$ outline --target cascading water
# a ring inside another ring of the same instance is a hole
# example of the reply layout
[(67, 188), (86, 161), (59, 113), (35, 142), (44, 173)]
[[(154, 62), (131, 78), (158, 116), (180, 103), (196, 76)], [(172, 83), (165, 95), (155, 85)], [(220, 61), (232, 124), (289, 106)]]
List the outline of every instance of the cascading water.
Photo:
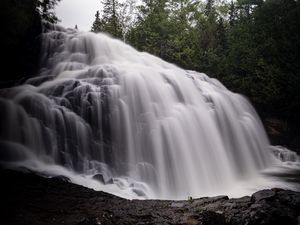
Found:
[(44, 34), (44, 57), (41, 71), (38, 77), (30, 79), (23, 85), (0, 91), (0, 120), (1, 124), (0, 141), (2, 162), (7, 166), (21, 166), (50, 175), (62, 175), (70, 177), (73, 182), (128, 197), (185, 199), (189, 196), (199, 197), (220, 194), (227, 194), (246, 181), (258, 179), (261, 170), (272, 167), (277, 161), (268, 149), (269, 143), (261, 123), (253, 108), (246, 99), (227, 90), (221, 83), (201, 73), (183, 70), (147, 53), (141, 53), (120, 41), (112, 39), (104, 34), (87, 33), (56, 27), (57, 28)]

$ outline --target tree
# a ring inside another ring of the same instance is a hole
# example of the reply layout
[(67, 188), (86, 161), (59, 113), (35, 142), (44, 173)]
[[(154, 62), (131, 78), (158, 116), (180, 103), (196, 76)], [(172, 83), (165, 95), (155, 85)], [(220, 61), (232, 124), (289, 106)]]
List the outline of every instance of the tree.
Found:
[(37, 0), (36, 5), (36, 7), (40, 14), (43, 20), (44, 20), (51, 23), (56, 23), (60, 20), (56, 17), (54, 10), (55, 6), (62, 0)]
[(228, 15), (229, 13), (229, 23), (232, 27), (234, 25), (235, 21), (237, 18), (236, 8), (234, 3), (232, 2), (234, 1), (231, 1), (229, 10)]
[(168, 21), (170, 27), (169, 32), (168, 49), (167, 60), (177, 64), (182, 67), (190, 69), (195, 69), (195, 57), (197, 50), (197, 39), (195, 35), (195, 30), (193, 26), (196, 22), (195, 16), (197, 9), (198, 4), (194, 1), (190, 0), (172, 0), (168, 5), (169, 11), (170, 9)]
[(140, 50), (150, 52), (155, 55), (159, 56), (166, 59), (168, 45), (170, 25), (168, 19), (168, 11), (166, 7), (167, 0), (144, 0), (142, 5), (139, 8), (139, 13), (137, 17), (136, 25), (128, 32), (128, 38), (129, 42)]
[(205, 10), (204, 12), (207, 17), (208, 17), (213, 14), (214, 14), (214, 0), (207, 0), (206, 7), (205, 5)]
[(120, 18), (119, 11), (120, 5), (118, 1), (116, 0), (106, 0), (102, 2), (103, 4), (103, 15), (102, 19), (103, 27), (102, 31), (105, 32), (106, 32), (118, 38), (123, 38), (122, 26), (120, 22)]
[(130, 30), (135, 24), (136, 20), (136, 16), (139, 9), (138, 9), (137, 5), (136, 0), (127, 0), (120, 5), (119, 16), (119, 20), (122, 27), (123, 37), (123, 41), (126, 42), (127, 42), (128, 33)]
[(92, 26), (91, 31), (97, 33), (103, 31), (103, 23), (101, 19), (100, 18), (100, 14), (98, 10), (95, 15), (95, 21), (94, 21)]

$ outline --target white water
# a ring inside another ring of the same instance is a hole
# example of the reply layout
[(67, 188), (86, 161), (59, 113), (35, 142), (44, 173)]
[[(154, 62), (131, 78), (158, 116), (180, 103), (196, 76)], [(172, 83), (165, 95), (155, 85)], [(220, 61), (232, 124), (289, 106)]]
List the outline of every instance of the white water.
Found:
[[(113, 193), (128, 198), (144, 198), (185, 199), (189, 196), (197, 197), (223, 194), (238, 196), (251, 193), (255, 190), (274, 186), (291, 188), (285, 184), (260, 173), (279, 164), (269, 149), (269, 143), (259, 118), (253, 108), (245, 98), (229, 91), (219, 82), (201, 73), (186, 71), (146, 53), (142, 53), (123, 43), (102, 34), (82, 33), (57, 27), (55, 31), (51, 31), (44, 34), (44, 52), (43, 67), (39, 76), (30, 80), (24, 85), (0, 91), (0, 106), (1, 112), (0, 143), (2, 160), (5, 165), (14, 167), (21, 166), (41, 172), (47, 176), (62, 175), (70, 178), (72, 182)], [(91, 177), (96, 174), (102, 174), (104, 181), (108, 183), (104, 185)]]

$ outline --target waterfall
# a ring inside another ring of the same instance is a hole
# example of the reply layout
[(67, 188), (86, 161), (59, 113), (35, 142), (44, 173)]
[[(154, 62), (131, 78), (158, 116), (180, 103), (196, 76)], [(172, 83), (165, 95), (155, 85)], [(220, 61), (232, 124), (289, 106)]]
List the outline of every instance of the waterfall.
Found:
[(202, 73), (184, 70), (147, 53), (140, 52), (118, 40), (111, 38), (104, 34), (96, 34), (58, 27), (43, 34), (43, 56), (39, 75), (26, 81), (23, 85), (0, 90), (0, 133), (1, 159), (3, 164), (26, 167), (45, 174), (69, 176), (73, 182), (114, 193), (126, 193), (125, 197), (132, 196), (146, 198), (185, 199), (189, 196), (207, 196), (229, 191), (241, 182), (257, 178), (260, 171), (273, 166), (276, 161), (269, 149), (269, 143), (260, 120), (252, 106), (243, 96), (230, 92), (218, 81)]

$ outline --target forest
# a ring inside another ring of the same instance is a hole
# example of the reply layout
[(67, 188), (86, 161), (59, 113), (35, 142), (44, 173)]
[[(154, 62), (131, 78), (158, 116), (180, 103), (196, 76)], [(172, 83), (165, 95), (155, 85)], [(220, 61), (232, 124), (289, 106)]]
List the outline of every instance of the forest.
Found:
[[(130, 0), (119, 2), (115, 0), (99, 0), (99, 9), (95, 9), (95, 20), (91, 26), (91, 32), (106, 32), (112, 36), (120, 39), (141, 51), (149, 52), (167, 61), (189, 70), (194, 70), (205, 73), (220, 80), (228, 89), (244, 95), (252, 102), (265, 123), (270, 119), (278, 125), (279, 139), (274, 138), (274, 144), (284, 144), (294, 148), (299, 148), (300, 132), (300, 54), (300, 5), (298, 0), (242, 0), (232, 1), (210, 0), (205, 1), (185, 0), (148, 0), (138, 1)], [(1, 48), (6, 56), (1, 63), (4, 71), (8, 71), (1, 76), (1, 87), (10, 86), (36, 74), (39, 67), (40, 36), (42, 32), (41, 21), (58, 22), (53, 9), (60, 2), (56, 0), (16, 0), (12, 1), (6, 0), (1, 4), (1, 21), (5, 21), (1, 35)]]

